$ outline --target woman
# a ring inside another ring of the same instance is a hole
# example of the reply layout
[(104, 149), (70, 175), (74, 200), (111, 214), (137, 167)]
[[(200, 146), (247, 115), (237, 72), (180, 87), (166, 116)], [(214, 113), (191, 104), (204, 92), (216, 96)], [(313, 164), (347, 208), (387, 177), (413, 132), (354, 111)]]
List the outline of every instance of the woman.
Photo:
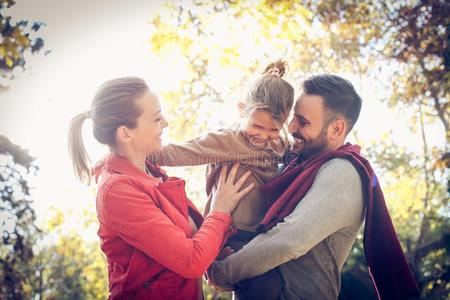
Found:
[(161, 112), (160, 105), (156, 96), (147, 86), (143, 79), (128, 77), (108, 81), (102, 85), (93, 99), (90, 111), (74, 117), (70, 126), (69, 141), (69, 149), (75, 172), (80, 179), (90, 181), (91, 175), (88, 165), (88, 157), (82, 142), (82, 124), (88, 118), (92, 118), (95, 138), (98, 142), (108, 145), (111, 153), (96, 166), (93, 173), (99, 183), (96, 204), (100, 227), (98, 232), (101, 242), (101, 247), (106, 256), (108, 267), (110, 299), (202, 299), (201, 284), (201, 277), (218, 253), (230, 231), (231, 219), (230, 215), (242, 197), (253, 188), (253, 184), (241, 189), (250, 172), (245, 173), (234, 185), (238, 165), (233, 166), (227, 178), (225, 167), (221, 173), (221, 179), (213, 200), (211, 212), (204, 219), (190, 200), (186, 197), (183, 180), (173, 177), (168, 177), (163, 170), (147, 161), (146, 157), (161, 149), (161, 134), (167, 123)]

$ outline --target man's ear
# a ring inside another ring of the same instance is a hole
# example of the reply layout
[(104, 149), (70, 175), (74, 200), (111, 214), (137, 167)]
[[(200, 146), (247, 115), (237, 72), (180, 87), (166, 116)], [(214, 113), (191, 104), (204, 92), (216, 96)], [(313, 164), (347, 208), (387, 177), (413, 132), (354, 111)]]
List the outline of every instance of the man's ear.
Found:
[(339, 118), (330, 123), (329, 128), (329, 136), (331, 140), (335, 140), (339, 138), (345, 137), (347, 129), (347, 125), (346, 121), (342, 118)]
[(133, 131), (123, 125), (120, 125), (116, 130), (116, 136), (117, 140), (122, 142), (125, 143), (129, 143), (131, 140), (133, 136)]
[(239, 113), (240, 118), (241, 117), (244, 117), (245, 113), (245, 103), (241, 101), (240, 100), (237, 104), (238, 109)]

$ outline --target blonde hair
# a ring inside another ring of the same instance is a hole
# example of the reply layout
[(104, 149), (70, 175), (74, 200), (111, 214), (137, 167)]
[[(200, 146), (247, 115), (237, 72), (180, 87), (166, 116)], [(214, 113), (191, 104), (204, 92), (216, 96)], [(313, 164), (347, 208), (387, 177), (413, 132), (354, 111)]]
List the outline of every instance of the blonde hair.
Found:
[(92, 101), (90, 111), (79, 114), (72, 118), (69, 131), (68, 142), (69, 154), (72, 161), (74, 172), (81, 181), (89, 183), (91, 179), (90, 165), (90, 160), (84, 145), (82, 137), (82, 127), (86, 119), (91, 118), (93, 123), (93, 133), (95, 138), (99, 143), (107, 145), (113, 149), (116, 143), (115, 138), (117, 128), (123, 125), (134, 129), (137, 125), (137, 118), (142, 114), (142, 110), (136, 103), (149, 88), (143, 79), (136, 77), (124, 77), (105, 81), (97, 91)]
[[(270, 112), (273, 118), (282, 125), (284, 124), (294, 103), (294, 87), (282, 78), (285, 73), (287, 66), (287, 62), (278, 59), (277, 61), (270, 63), (265, 69), (262, 76), (257, 80), (249, 91), (244, 104), (247, 115), (251, 115), (256, 109), (263, 109)], [(275, 68), (279, 72), (272, 72)]]

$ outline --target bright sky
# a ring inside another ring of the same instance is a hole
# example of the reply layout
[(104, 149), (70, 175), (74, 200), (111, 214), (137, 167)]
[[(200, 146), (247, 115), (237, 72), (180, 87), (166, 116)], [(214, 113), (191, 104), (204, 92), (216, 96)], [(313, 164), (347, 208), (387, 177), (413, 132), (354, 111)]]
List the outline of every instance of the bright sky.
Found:
[[(96, 89), (101, 83), (110, 78), (127, 75), (136, 75), (145, 78), (158, 93), (176, 88), (184, 75), (176, 59), (170, 64), (163, 65), (149, 50), (150, 27), (147, 22), (152, 14), (160, 8), (157, 1), (117, 1), (95, 0), (70, 1), (32, 0), (18, 0), (16, 5), (10, 10), (10, 14), (18, 18), (45, 22), (48, 27), (43, 27), (39, 33), (45, 40), (45, 50), (51, 50), (51, 54), (30, 57), (28, 65), (30, 72), (11, 82), (9, 91), (0, 95), (0, 134), (6, 135), (12, 142), (30, 150), (41, 170), (33, 196), (38, 217), (42, 218), (50, 206), (75, 210), (93, 205), (95, 199), (91, 189), (78, 183), (73, 175), (67, 152), (67, 134), (69, 121), (72, 116), (89, 108), (90, 100)], [(394, 128), (399, 143), (419, 148), (418, 139), (409, 135), (406, 124), (408, 121), (386, 109), (375, 97), (380, 89), (375, 82), (360, 81), (348, 74), (342, 74), (353, 82), (364, 99), (363, 109), (358, 125), (359, 136), (367, 140), (379, 138), (382, 133)], [(88, 151), (94, 161), (105, 153), (106, 148), (98, 145), (90, 135), (91, 128), (88, 124), (85, 135)], [(443, 134), (442, 127), (436, 127), (435, 141), (431, 143), (438, 143)], [(254, 48), (241, 55), (245, 57), (259, 50)], [(295, 82), (293, 87), (298, 87), (300, 82)], [(221, 79), (229, 75), (224, 73)]]

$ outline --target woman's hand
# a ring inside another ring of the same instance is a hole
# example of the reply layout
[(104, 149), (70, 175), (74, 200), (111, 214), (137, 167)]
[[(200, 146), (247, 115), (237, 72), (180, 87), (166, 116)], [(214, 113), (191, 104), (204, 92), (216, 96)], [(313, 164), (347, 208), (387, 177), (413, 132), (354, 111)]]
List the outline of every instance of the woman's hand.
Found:
[(254, 182), (242, 189), (241, 188), (252, 172), (248, 171), (241, 176), (235, 184), (236, 175), (239, 168), (239, 163), (234, 163), (227, 177), (227, 171), (228, 167), (224, 165), (221, 169), (219, 181), (217, 186), (217, 190), (213, 194), (211, 205), (211, 212), (219, 212), (232, 213), (241, 199), (249, 192), (252, 190), (255, 185)]

